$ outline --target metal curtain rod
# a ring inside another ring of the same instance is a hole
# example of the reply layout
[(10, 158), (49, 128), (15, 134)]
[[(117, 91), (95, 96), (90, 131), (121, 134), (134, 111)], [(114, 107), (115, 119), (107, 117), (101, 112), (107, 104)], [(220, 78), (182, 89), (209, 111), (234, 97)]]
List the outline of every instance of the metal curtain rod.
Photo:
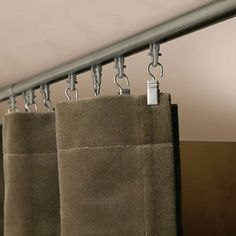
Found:
[(43, 84), (56, 82), (66, 78), (69, 73), (77, 73), (89, 70), (92, 65), (103, 65), (112, 61), (118, 56), (128, 56), (146, 49), (150, 43), (157, 42), (163, 43), (184, 35), (195, 31), (219, 22), (235, 16), (236, 12), (236, 0), (217, 0), (219, 1), (214, 1), (197, 9), (163, 23), (137, 34), (103, 48), (60, 67), (53, 69), (49, 71), (24, 80), (18, 83), (0, 89), (0, 101), (5, 100), (14, 94), (15, 96), (19, 95), (24, 91), (33, 88), (37, 88)]

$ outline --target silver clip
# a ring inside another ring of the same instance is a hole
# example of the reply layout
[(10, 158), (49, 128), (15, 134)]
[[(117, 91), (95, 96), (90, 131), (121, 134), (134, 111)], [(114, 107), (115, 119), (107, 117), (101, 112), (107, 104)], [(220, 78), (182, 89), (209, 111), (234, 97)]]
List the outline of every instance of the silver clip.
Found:
[(77, 84), (76, 78), (76, 74), (72, 73), (71, 73), (69, 74), (68, 75), (68, 79), (66, 81), (69, 85), (69, 87), (65, 89), (65, 94), (68, 100), (71, 100), (71, 98), (68, 92), (71, 91), (69, 92), (74, 92), (75, 94), (75, 99), (78, 99), (78, 90), (76, 88), (76, 82)]
[(93, 81), (93, 88), (95, 96), (98, 96), (100, 93), (101, 87), (102, 71), (102, 67), (101, 65), (97, 65), (95, 66), (91, 66), (91, 74)]
[[(115, 63), (114, 67), (117, 68), (117, 73), (115, 77), (114, 78), (114, 82), (117, 86), (119, 89), (118, 95), (130, 95), (130, 85), (129, 80), (125, 73), (124, 72), (124, 68), (126, 68), (126, 66), (124, 64), (124, 57), (122, 56), (118, 56), (120, 57), (115, 58)], [(122, 79), (124, 78), (126, 82), (127, 88), (124, 88), (118, 83), (117, 78)]]
[(40, 86), (40, 90), (43, 100), (43, 102), (45, 106), (48, 110), (49, 111), (54, 111), (54, 109), (52, 105), (52, 103), (50, 99), (50, 91), (49, 84), (44, 84)]
[(151, 67), (155, 67), (159, 66), (160, 68), (160, 77), (163, 77), (163, 67), (161, 63), (159, 63), (159, 56), (161, 56), (160, 52), (159, 54), (160, 47), (159, 43), (151, 43), (150, 45), (150, 49), (149, 56), (153, 57), (152, 58), (152, 60), (150, 64), (148, 65), (147, 70), (148, 74), (150, 75), (151, 79), (147, 80), (147, 105), (158, 105), (159, 103), (160, 90), (159, 89), (159, 83), (150, 69)]
[(150, 79), (152, 80), (147, 80), (147, 104), (150, 105), (155, 105), (159, 104), (159, 84), (157, 80)]
[(35, 97), (34, 91), (33, 89), (29, 89), (29, 90), (23, 92), (23, 94), (25, 101), (25, 106), (24, 106), (26, 111), (29, 112), (31, 111), (30, 107), (33, 106), (34, 106), (36, 112), (37, 110), (37, 106), (35, 102), (36, 95)]

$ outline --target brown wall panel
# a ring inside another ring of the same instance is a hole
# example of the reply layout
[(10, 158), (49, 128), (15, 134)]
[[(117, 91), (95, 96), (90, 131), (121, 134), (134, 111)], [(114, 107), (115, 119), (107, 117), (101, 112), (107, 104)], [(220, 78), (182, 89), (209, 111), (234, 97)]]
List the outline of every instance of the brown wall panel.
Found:
[(185, 236), (232, 236), (236, 235), (236, 143), (218, 142), (184, 142), (181, 142), (180, 150), (181, 152), (182, 196), (183, 222), (183, 230)]

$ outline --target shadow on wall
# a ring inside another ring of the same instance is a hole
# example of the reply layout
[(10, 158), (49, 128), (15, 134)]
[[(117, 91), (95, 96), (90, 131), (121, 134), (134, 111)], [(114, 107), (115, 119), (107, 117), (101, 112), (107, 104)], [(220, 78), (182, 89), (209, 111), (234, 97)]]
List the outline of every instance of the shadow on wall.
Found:
[(235, 222), (236, 216), (236, 143), (218, 142), (181, 142), (180, 146), (181, 156), (182, 180), (182, 197), (183, 219), (183, 226), (184, 236), (231, 236), (236, 235), (236, 226)]

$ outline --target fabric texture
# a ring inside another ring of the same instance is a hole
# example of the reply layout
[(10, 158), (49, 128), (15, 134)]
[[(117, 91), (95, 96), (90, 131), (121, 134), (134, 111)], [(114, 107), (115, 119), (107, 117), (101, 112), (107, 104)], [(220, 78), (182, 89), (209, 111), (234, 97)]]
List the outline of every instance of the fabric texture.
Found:
[(55, 129), (55, 114), (51, 113), (11, 113), (4, 116), (3, 140), (4, 164), (5, 190), (4, 219), (4, 236), (56, 236), (60, 235), (60, 210), (58, 174), (57, 161), (57, 155)]
[(106, 96), (97, 98), (83, 99), (78, 101), (58, 103), (56, 109), (56, 123), (60, 190), (61, 218), (61, 235), (66, 236), (84, 236), (88, 235), (109, 236), (174, 236), (178, 234), (177, 218), (178, 212), (177, 205), (180, 201), (176, 195), (179, 182), (175, 179), (180, 177), (176, 169), (180, 166), (175, 162), (180, 160), (176, 157), (178, 153), (178, 126), (176, 116), (176, 111), (171, 104), (170, 95), (161, 93), (159, 106), (147, 106), (146, 96)]

